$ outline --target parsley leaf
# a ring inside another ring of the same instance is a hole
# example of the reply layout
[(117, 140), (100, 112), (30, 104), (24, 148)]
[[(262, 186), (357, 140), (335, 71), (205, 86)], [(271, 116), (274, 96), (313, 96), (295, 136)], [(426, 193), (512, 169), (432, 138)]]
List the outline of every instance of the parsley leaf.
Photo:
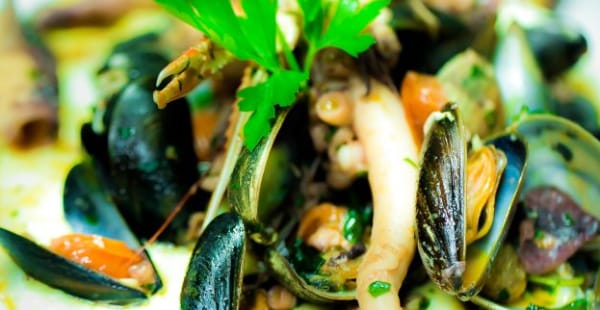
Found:
[(355, 57), (361, 52), (365, 50), (375, 42), (373, 36), (369, 34), (361, 33), (368, 24), (379, 14), (380, 10), (387, 6), (391, 2), (388, 0), (376, 0), (368, 3), (359, 9), (359, 0), (340, 0), (335, 13), (332, 18), (326, 32), (321, 39), (319, 48), (330, 46), (339, 48), (343, 50), (347, 53)]
[(310, 44), (315, 44), (320, 38), (322, 34), (325, 18), (329, 7), (320, 0), (297, 0), (298, 4), (302, 11), (304, 15), (303, 22), (303, 28), (304, 34)]
[(280, 62), (276, 49), (276, 37), (281, 34), (276, 22), (277, 0), (241, 1), (243, 13), (236, 13), (230, 0), (155, 0), (179, 18), (203, 32), (210, 40), (221, 46), (240, 59), (254, 61), (268, 71), (270, 75), (266, 81), (243, 89), (238, 92), (240, 110), (253, 112), (244, 128), (244, 143), (248, 149), (253, 149), (263, 137), (269, 134), (276, 106), (289, 107), (294, 103), (297, 93), (305, 87), (314, 57), (319, 50), (328, 47), (338, 47), (354, 57), (374, 43), (374, 38), (369, 34), (363, 32), (366, 27), (391, 0), (373, 0), (361, 7), (359, 0), (296, 0), (303, 13), (303, 27), (304, 35), (309, 44), (309, 49), (302, 69), (298, 68), (294, 56), (289, 48), (284, 49), (285, 56), (293, 69), (289, 70)]
[(264, 136), (268, 135), (271, 129), (271, 121), (275, 115), (275, 105), (282, 107), (287, 107), (292, 105), (295, 101), (296, 95), (300, 90), (306, 80), (306, 76), (302, 72), (289, 70), (282, 70), (274, 73), (265, 81), (250, 87), (246, 87), (238, 92), (238, 97), (241, 99), (238, 105), (241, 111), (254, 111), (247, 122), (244, 128), (244, 143), (248, 149), (252, 149), (257, 145)]
[[(241, 28), (246, 38), (252, 38), (252, 44), (258, 57), (255, 60), (264, 67), (272, 71), (277, 70), (280, 66), (277, 58), (276, 47), (276, 22), (277, 0), (255, 0), (251, 1), (241, 1), (246, 18), (240, 19)], [(221, 0), (202, 0), (206, 1), (229, 2)]]
[[(210, 40), (222, 46), (241, 60), (251, 60), (272, 71), (279, 68), (275, 47), (276, 20), (277, 0), (253, 0), (251, 5), (247, 4), (243, 7), (245, 16), (236, 16), (230, 0), (155, 0), (179, 18), (203, 32)], [(243, 1), (247, 3), (251, 1)]]
[(371, 46), (375, 41), (371, 34), (361, 33), (366, 27), (379, 13), (384, 8), (389, 5), (390, 0), (374, 0), (361, 7), (358, 0), (339, 0), (327, 27), (323, 33), (323, 29), (325, 16), (331, 7), (318, 0), (298, 0), (299, 5), (304, 14), (304, 28), (305, 36), (310, 43), (314, 44), (314, 49), (319, 50), (328, 47), (336, 47), (355, 57), (362, 52)]
[(274, 102), (282, 107), (287, 107), (292, 105), (295, 101), (296, 95), (307, 79), (307, 78), (302, 72), (296, 71), (285, 70), (274, 73), (269, 80), (272, 81), (275, 92), (274, 93)]

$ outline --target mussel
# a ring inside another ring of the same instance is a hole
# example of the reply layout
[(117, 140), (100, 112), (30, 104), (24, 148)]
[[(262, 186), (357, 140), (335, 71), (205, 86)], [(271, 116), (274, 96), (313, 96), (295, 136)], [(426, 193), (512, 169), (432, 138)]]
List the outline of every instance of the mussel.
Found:
[(232, 211), (216, 217), (208, 226), (196, 244), (185, 277), (181, 293), (181, 309), (238, 309), (240, 299), (243, 276), (242, 271), (246, 241), (245, 229), (241, 217)]
[(306, 300), (321, 303), (328, 302), (353, 300), (355, 294), (353, 290), (334, 292), (319, 288), (309, 283), (297, 272), (287, 256), (289, 252), (285, 245), (285, 238), (279, 235), (263, 222), (260, 216), (262, 212), (259, 208), (260, 202), (259, 195), (264, 192), (261, 188), (266, 167), (277, 137), (289, 114), (294, 112), (287, 109), (277, 111), (276, 120), (269, 136), (261, 140), (257, 146), (251, 151), (244, 149), (240, 155), (233, 173), (228, 192), (228, 200), (230, 205), (241, 217), (246, 225), (250, 240), (264, 248), (265, 261), (280, 283), (296, 295)]
[[(156, 45), (158, 40), (157, 36), (152, 33), (118, 44), (98, 74), (107, 102), (96, 109), (93, 121), (82, 128), (82, 143), (87, 152), (102, 168), (108, 177), (102, 179), (103, 184), (136, 235), (149, 238), (167, 217), (183, 195), (199, 177), (193, 143), (190, 109), (185, 99), (180, 99), (177, 104), (170, 105), (164, 109), (158, 109), (152, 100), (153, 81), (163, 65), (167, 63)], [(163, 239), (179, 241), (179, 229), (184, 226), (191, 212), (191, 208), (184, 208), (161, 237)], [(187, 204), (192, 205), (198, 203), (198, 196), (194, 196)]]
[[(139, 253), (139, 258), (134, 259), (146, 262), (142, 268), (152, 268), (143, 272), (151, 272), (151, 280), (147, 283), (134, 283), (113, 278), (109, 275), (93, 270), (70, 259), (62, 255), (50, 250), (6, 229), (0, 228), (0, 243), (7, 251), (13, 260), (30, 276), (50, 286), (60, 289), (69, 294), (96, 301), (101, 301), (117, 304), (124, 304), (141, 301), (161, 288), (162, 283), (146, 252)], [(128, 228), (103, 186), (98, 177), (100, 171), (93, 162), (89, 161), (74, 167), (68, 175), (65, 186), (65, 214), (75, 233), (83, 233), (82, 237), (90, 236), (94, 242), (106, 243), (106, 247), (110, 247), (108, 243), (112, 239), (123, 241), (131, 249), (140, 249), (140, 244)], [(75, 249), (71, 248), (66, 251), (73, 255), (77, 256), (76, 251), (88, 254), (92, 261), (101, 259), (97, 257), (93, 258), (88, 248)], [(119, 262), (126, 263), (129, 258), (125, 257)], [(77, 241), (77, 237), (66, 239), (70, 241)], [(94, 236), (100, 236), (111, 239), (102, 239)]]
[(531, 2), (522, 1), (506, 3), (498, 13), (497, 32), (500, 37), (512, 36), (506, 32), (512, 31), (510, 24), (514, 22), (524, 29), (525, 38), (541, 72), (545, 80), (552, 81), (573, 66), (587, 50), (588, 44), (580, 29), (576, 28), (573, 22), (560, 14), (547, 9), (538, 4)]
[[(151, 79), (138, 83), (133, 83), (126, 87), (115, 103), (107, 132), (108, 138), (108, 151), (110, 175), (113, 186), (113, 197), (130, 225), (141, 236), (148, 237), (159, 227), (191, 185), (198, 179), (190, 120), (189, 108), (185, 102), (171, 105), (160, 111), (152, 100), (151, 91), (153, 87)], [(178, 215), (164, 237), (177, 240), (177, 228), (185, 224), (192, 209), (188, 208)], [(193, 200), (188, 203), (193, 205)]]
[(533, 114), (524, 117), (510, 126), (509, 130), (517, 133), (526, 139), (531, 158), (536, 158), (529, 164), (523, 186), (523, 193), (526, 193), (533, 188), (541, 186), (553, 186), (568, 194), (585, 211), (600, 220), (600, 209), (595, 206), (600, 199), (600, 177), (598, 173), (600, 169), (600, 142), (595, 137), (573, 122), (561, 117), (550, 115), (537, 115)]
[(486, 210), (482, 220), (477, 220), (476, 225), (492, 217), (492, 221), (488, 231), (482, 238), (467, 246), (467, 195), (467, 142), (461, 116), (455, 105), (447, 105), (442, 112), (432, 115), (428, 121), (429, 126), (421, 155), (419, 186), (417, 196), (417, 226), (416, 231), (418, 250), (424, 266), (432, 281), (441, 289), (466, 301), (478, 293), (485, 283), (489, 269), (506, 235), (515, 211), (515, 207), (526, 164), (526, 146), (517, 135), (501, 135), (487, 141), (483, 147), (492, 147), (506, 156), (506, 168), (495, 172), (500, 179), (497, 188), (487, 203), (493, 203), (494, 207)]
[(464, 124), (469, 134), (476, 135), (482, 138), (485, 138), (501, 131), (504, 126), (504, 109), (500, 100), (500, 94), (494, 73), (494, 68), (488, 61), (475, 51), (467, 48), (464, 52), (457, 54), (451, 59), (440, 69), (436, 75), (442, 86), (446, 95), (451, 102), (456, 102), (460, 110), (463, 115), (478, 115), (481, 117), (470, 117), (464, 120)]
[[(536, 159), (528, 168), (523, 187), (526, 218), (520, 225), (520, 256), (527, 271), (534, 274), (545, 273), (554, 269), (569, 258), (590, 240), (598, 236), (600, 221), (600, 210), (596, 207), (599, 196), (600, 180), (597, 174), (600, 168), (600, 143), (596, 138), (576, 124), (563, 118), (551, 115), (528, 115), (509, 128), (527, 139), (531, 157)], [(534, 237), (528, 236), (527, 231), (534, 231)], [(547, 242), (540, 243), (540, 239)]]
[(513, 22), (508, 29), (499, 39), (494, 60), (494, 66), (502, 100), (506, 113), (505, 124), (507, 125), (514, 121), (521, 113), (525, 111), (540, 113), (553, 111), (552, 101), (550, 99), (549, 91), (544, 84), (544, 79), (540, 68), (536, 60), (531, 47), (526, 39), (526, 35), (522, 27)]

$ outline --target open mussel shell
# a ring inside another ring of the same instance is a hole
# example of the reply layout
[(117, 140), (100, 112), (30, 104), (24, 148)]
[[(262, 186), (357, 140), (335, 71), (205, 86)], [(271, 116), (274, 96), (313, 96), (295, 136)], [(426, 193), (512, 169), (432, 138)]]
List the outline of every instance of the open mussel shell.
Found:
[[(141, 248), (141, 244), (137, 238), (131, 231), (112, 200), (105, 185), (107, 177), (97, 163), (90, 160), (81, 163), (73, 167), (66, 178), (63, 196), (63, 208), (65, 217), (74, 232), (95, 235), (122, 241), (131, 249)], [(152, 264), (154, 275), (154, 280), (148, 293), (153, 294), (162, 288), (162, 282), (155, 267), (145, 249), (143, 253)]]
[[(267, 249), (265, 261), (274, 272), (276, 278), (292, 292), (297, 296), (308, 301), (319, 303), (326, 303), (338, 301), (347, 301), (355, 299), (355, 291), (353, 290), (334, 292), (326, 291), (313, 286), (304, 280), (296, 271), (288, 259), (282, 254), (285, 250), (274, 246)], [(284, 247), (286, 246), (280, 243), (280, 246)]]
[[(15, 263), (21, 267), (27, 274), (43, 283), (72, 295), (95, 301), (103, 301), (115, 304), (124, 304), (141, 301), (157, 291), (162, 287), (162, 282), (153, 264), (154, 279), (152, 283), (139, 287), (133, 287), (103, 274), (96, 272), (51, 251), (21, 236), (0, 227), (0, 243), (6, 250)], [(123, 241), (129, 248), (136, 249), (141, 247), (140, 243), (130, 230), (110, 198), (104, 183), (106, 177), (95, 161), (87, 160), (73, 167), (70, 171), (65, 182), (63, 201), (65, 217), (75, 233), (91, 234)], [(145, 250), (143, 254), (151, 262)]]
[(266, 247), (265, 254), (267, 264), (281, 284), (285, 286), (297, 296), (310, 301), (323, 303), (327, 302), (351, 300), (355, 299), (355, 291), (330, 292), (314, 287), (305, 281), (294, 269), (288, 260), (282, 253), (284, 249), (283, 240), (278, 240), (278, 236), (267, 229), (260, 219), (259, 196), (262, 191), (263, 176), (277, 137), (288, 114), (293, 113), (286, 109), (278, 110), (273, 127), (269, 135), (261, 140), (253, 150), (244, 149), (240, 155), (235, 167), (228, 190), (228, 200), (231, 207), (239, 214), (246, 224), (251, 240)]
[(460, 298), (466, 300), (478, 293), (485, 283), (489, 269), (507, 233), (515, 211), (515, 206), (523, 176), (527, 154), (525, 145), (518, 137), (511, 135), (497, 137), (487, 142), (506, 154), (507, 165), (503, 173), (495, 198), (494, 219), (490, 231), (481, 239), (467, 247), (466, 240), (466, 177), (467, 143), (461, 118), (456, 107), (448, 105), (442, 112), (431, 116), (427, 135), (423, 146), (417, 200), (417, 239), (418, 251), (428, 274), (432, 281), (443, 290)]
[(181, 293), (181, 309), (238, 309), (243, 276), (242, 269), (246, 241), (244, 223), (238, 214), (231, 212), (216, 217), (207, 227), (195, 246), (184, 281)]
[(62, 290), (67, 293), (90, 300), (99, 301), (104, 301), (116, 304), (124, 304), (142, 300), (146, 298), (146, 294), (138, 289), (134, 289), (104, 275), (91, 271), (86, 268), (52, 252), (21, 236), (0, 227), (0, 242), (14, 262), (30, 276), (45, 284)]
[(104, 184), (104, 180), (105, 176), (94, 161), (89, 160), (78, 164), (71, 169), (68, 174), (65, 182), (63, 196), (63, 209), (65, 218), (69, 224), (73, 231), (88, 234), (94, 234), (123, 241), (131, 248), (140, 247), (136, 237), (127, 229), (123, 228), (128, 226), (116, 208)]
[(523, 28), (514, 22), (509, 26), (507, 31), (500, 36), (494, 58), (494, 67), (502, 101), (506, 114), (505, 121), (507, 125), (515, 119), (525, 110), (533, 112), (548, 112), (553, 110), (552, 102), (549, 91), (545, 85), (544, 77), (534, 55)]
[(600, 199), (600, 141), (575, 123), (561, 117), (544, 114), (532, 114), (523, 117), (508, 129), (517, 133), (526, 139), (530, 156), (534, 159), (529, 164), (522, 192), (527, 193), (530, 189), (541, 186), (553, 186), (570, 196), (583, 210), (596, 218), (600, 220), (600, 210), (597, 206)]

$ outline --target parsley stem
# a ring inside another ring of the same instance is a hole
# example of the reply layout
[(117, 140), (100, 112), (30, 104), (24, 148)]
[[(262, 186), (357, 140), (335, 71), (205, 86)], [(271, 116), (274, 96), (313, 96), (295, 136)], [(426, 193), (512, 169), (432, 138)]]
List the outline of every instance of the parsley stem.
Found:
[(310, 44), (308, 52), (306, 58), (305, 57), (304, 69), (303, 71), (306, 77), (307, 75), (307, 78), (310, 74), (310, 69), (314, 60), (315, 57), (318, 50), (314, 47), (314, 44)]
[(293, 70), (297, 71), (301, 71), (300, 67), (287, 42), (284, 35), (279, 26), (276, 27), (277, 36), (280, 42), (284, 52), (284, 55), (288, 63)]

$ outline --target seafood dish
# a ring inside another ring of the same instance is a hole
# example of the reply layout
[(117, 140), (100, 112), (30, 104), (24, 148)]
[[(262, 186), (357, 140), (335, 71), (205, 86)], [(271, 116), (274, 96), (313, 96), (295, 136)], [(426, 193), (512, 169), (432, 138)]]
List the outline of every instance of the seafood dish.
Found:
[(244, 310), (405, 309), (520, 309), (577, 310), (600, 309), (600, 92), (598, 36), (593, 26), (595, 1), (523, 0), (482, 1), (468, 0), (194, 0), (22, 1), (0, 0), (0, 22), (4, 35), (0, 40), (0, 132), (0, 309), (240, 309)]

